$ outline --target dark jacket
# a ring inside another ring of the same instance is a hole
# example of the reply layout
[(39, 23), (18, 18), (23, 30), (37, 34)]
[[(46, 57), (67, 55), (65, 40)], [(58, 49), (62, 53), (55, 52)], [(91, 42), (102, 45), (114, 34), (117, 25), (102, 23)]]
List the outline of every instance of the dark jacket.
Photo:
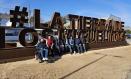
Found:
[(69, 44), (72, 45), (74, 45), (74, 39), (69, 38), (71, 39), (69, 39)]
[(75, 38), (75, 44), (77, 45), (81, 44), (81, 40), (79, 38)]
[(45, 44), (41, 42), (37, 44), (36, 49), (38, 50), (43, 49), (45, 49), (43, 48), (48, 49), (46, 45), (47, 44)]

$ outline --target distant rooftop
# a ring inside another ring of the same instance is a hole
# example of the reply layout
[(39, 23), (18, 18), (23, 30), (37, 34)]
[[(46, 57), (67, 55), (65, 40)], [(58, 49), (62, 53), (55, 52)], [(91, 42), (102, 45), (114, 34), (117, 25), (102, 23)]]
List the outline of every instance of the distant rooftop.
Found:
[(106, 20), (110, 20), (119, 21), (121, 22), (121, 18), (114, 15), (110, 15), (108, 19)]
[(9, 19), (10, 17), (10, 15), (6, 13), (0, 13), (0, 19)]

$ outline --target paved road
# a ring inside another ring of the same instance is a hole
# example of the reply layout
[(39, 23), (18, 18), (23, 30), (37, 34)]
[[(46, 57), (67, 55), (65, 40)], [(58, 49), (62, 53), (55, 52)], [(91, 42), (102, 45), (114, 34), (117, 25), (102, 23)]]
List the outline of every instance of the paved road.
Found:
[(0, 64), (0, 79), (131, 79), (131, 46), (123, 46), (125, 47), (120, 47), (105, 49), (89, 51), (83, 54), (70, 55), (66, 55), (64, 56), (60, 59), (51, 63), (45, 63), (39, 64), (37, 61), (33, 59), (24, 61), (12, 62), (10, 63)]

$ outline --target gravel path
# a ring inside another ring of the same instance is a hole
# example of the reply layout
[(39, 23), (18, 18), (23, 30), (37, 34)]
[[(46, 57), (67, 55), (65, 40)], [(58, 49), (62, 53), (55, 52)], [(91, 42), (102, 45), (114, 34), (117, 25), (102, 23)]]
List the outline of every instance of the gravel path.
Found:
[(106, 49), (96, 50), (89, 51), (83, 54), (69, 55), (65, 55), (60, 59), (51, 63), (47, 63), (45, 62), (40, 64), (34, 59), (29, 59), (31, 60), (12, 62), (8, 63), (0, 64), (0, 79), (131, 79), (131, 46), (125, 46), (123, 47), (119, 47)]

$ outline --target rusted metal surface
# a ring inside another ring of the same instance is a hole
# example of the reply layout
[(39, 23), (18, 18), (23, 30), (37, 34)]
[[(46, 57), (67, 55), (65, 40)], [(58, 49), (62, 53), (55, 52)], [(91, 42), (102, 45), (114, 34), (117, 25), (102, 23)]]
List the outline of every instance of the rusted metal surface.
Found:
[(0, 48), (5, 48), (5, 28), (4, 27), (0, 27)]
[(10, 10), (10, 14), (11, 16), (10, 20), (12, 23), (12, 27), (14, 27), (15, 28), (18, 22), (19, 26), (18, 24), (19, 27), (24, 27), (24, 23), (28, 23), (28, 16), (27, 18), (28, 14), (26, 6), (25, 8), (24, 6), (21, 12), (20, 10), (20, 6), (16, 6), (15, 9), (16, 10)]
[[(34, 12), (34, 20), (35, 20), (34, 24), (35, 28), (40, 28), (44, 29), (44, 26), (46, 26), (46, 29), (56, 29), (58, 30), (58, 34), (59, 38), (64, 39), (65, 39), (65, 36), (70, 37), (76, 38), (76, 35), (83, 36), (82, 38), (89, 44), (90, 48), (93, 47), (100, 48), (98, 47), (104, 46), (106, 47), (114, 45), (116, 46), (118, 45), (122, 45), (118, 42), (122, 42), (124, 46), (125, 45), (123, 41), (125, 41), (125, 32), (123, 28), (124, 26), (124, 22), (115, 21), (111, 20), (99, 19), (98, 18), (82, 16), (70, 14), (68, 16), (69, 22), (70, 20), (70, 25), (69, 29), (64, 28), (64, 24), (61, 16), (59, 12), (55, 12), (50, 22), (46, 23), (47, 24), (41, 23), (40, 25), (40, 11), (39, 9), (35, 9)], [(10, 11), (11, 15), (15, 16), (12, 19), (11, 17), (11, 21), (14, 25), (13, 24), (13, 28), (17, 22), (21, 24), (20, 25), (22, 28), (21, 20), (22, 22), (22, 23), (26, 23), (27, 18), (26, 20), (24, 17), (28, 16), (28, 12), (26, 12), (27, 8), (24, 7), (22, 11), (19, 11), (20, 7), (18, 6), (16, 6), (15, 9)], [(18, 19), (17, 16), (19, 15), (23, 15), (23, 20), (22, 18)], [(68, 31), (66, 32), (68, 33), (64, 33), (64, 30)], [(23, 37), (22, 34), (20, 39), (22, 39), (21, 42)], [(25, 46), (27, 46), (22, 43), (24, 42), (20, 43), (23, 44)], [(48, 33), (48, 30), (45, 31)], [(42, 24), (42, 28), (41, 26)], [(79, 33), (80, 32), (82, 33)], [(96, 46), (93, 46), (94, 45)]]
[(34, 27), (36, 28), (40, 28), (40, 10), (39, 9), (35, 9), (34, 12), (34, 19), (33, 17), (34, 21)]
[(55, 12), (52, 18), (51, 22), (49, 26), (50, 29), (54, 28), (55, 29), (63, 29), (63, 22), (61, 16), (59, 12)]
[[(34, 27), (36, 27), (32, 29), (30, 28), (26, 28), (24, 27), (24, 23), (28, 23), (28, 17), (27, 19), (28, 14), (27, 9), (26, 7), (23, 7), (22, 11), (20, 11), (20, 7), (16, 5), (15, 10), (10, 10), (10, 15), (13, 16), (9, 19), (12, 23), (12, 27), (15, 28), (17, 23), (19, 24), (18, 26), (23, 28), (25, 29), (21, 31), (19, 35), (19, 40), (20, 44), (26, 47), (29, 46), (34, 46), (38, 41), (38, 35), (36, 31), (35, 32), (35, 28), (39, 29), (43, 29), (43, 33), (45, 37), (47, 35), (51, 33), (52, 33), (52, 29), (57, 29), (58, 31), (58, 35), (59, 39), (65, 40), (67, 38), (71, 37), (76, 38), (76, 34), (77, 35), (84, 40), (84, 43), (86, 47), (86, 49), (91, 49), (98, 48), (96, 49), (103, 48), (118, 46), (127, 45), (125, 38), (125, 32), (123, 28), (124, 26), (124, 22), (115, 21), (111, 20), (99, 19), (98, 18), (82, 16), (70, 14), (68, 16), (69, 22), (70, 20), (70, 25), (68, 29), (65, 28), (63, 20), (59, 12), (55, 12), (50, 22), (44, 23), (40, 23), (40, 11), (39, 9), (35, 9), (34, 12)], [(12, 49), (8, 50), (4, 49), (0, 49), (0, 59), (5, 58), (10, 58), (24, 56), (34, 55), (35, 49), (35, 48), (28, 49), (32, 52), (30, 52), (26, 49), (28, 48), (22, 48), (20, 49)], [(5, 48), (5, 28), (0, 27), (0, 48)], [(27, 43), (25, 39), (25, 34), (27, 33), (31, 33), (33, 37), (33, 41), (31, 43)], [(12, 51), (14, 53), (12, 53), (8, 51)], [(20, 16), (20, 18), (17, 17)], [(17, 52), (14, 51), (16, 50)], [(23, 52), (24, 51), (26, 52)], [(5, 52), (7, 53), (4, 53)]]
[(8, 48), (0, 49), (0, 61), (5, 59), (9, 59), (23, 57), (34, 56), (34, 55), (36, 51), (34, 47), (25, 47), (27, 48), (23, 47), (25, 48), (21, 47), (23, 48)]
[[(27, 29), (23, 29), (20, 33), (19, 36), (19, 40), (20, 44), (26, 47), (29, 46), (33, 46), (37, 44), (38, 40), (38, 36), (37, 32), (33, 29), (29, 28), (25, 28)], [(33, 41), (29, 43), (27, 43), (26, 38), (25, 38), (27, 33), (30, 33), (32, 35), (33, 39), (32, 38)]]

